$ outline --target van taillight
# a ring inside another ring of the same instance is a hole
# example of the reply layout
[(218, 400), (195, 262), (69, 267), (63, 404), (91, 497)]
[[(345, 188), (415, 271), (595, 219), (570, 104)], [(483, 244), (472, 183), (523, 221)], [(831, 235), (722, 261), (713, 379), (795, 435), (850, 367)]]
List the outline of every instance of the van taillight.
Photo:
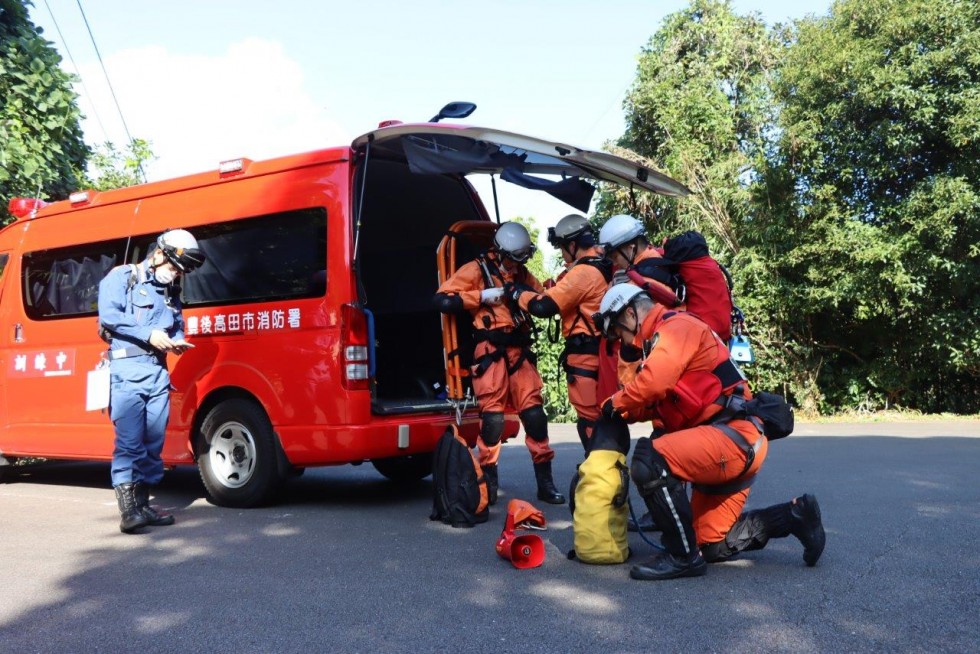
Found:
[(370, 390), (370, 361), (368, 320), (363, 310), (352, 305), (343, 305), (342, 310), (342, 345), (343, 385), (348, 390)]

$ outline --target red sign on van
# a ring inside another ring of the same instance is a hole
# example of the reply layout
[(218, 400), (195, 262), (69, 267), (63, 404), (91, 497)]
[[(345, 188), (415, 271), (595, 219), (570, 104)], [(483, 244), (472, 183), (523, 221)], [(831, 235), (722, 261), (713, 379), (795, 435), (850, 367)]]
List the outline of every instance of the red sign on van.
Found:
[(11, 358), (11, 365), (8, 372), (11, 377), (42, 377), (65, 376), (73, 374), (75, 359), (75, 350), (45, 350), (15, 353)]

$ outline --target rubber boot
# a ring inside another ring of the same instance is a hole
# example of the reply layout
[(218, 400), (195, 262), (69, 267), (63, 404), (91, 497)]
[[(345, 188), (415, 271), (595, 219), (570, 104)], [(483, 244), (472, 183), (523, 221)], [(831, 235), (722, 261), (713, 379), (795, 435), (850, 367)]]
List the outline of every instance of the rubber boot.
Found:
[(696, 551), (690, 555), (676, 555), (665, 552), (660, 553), (643, 563), (632, 566), (630, 570), (630, 577), (639, 580), (665, 580), (686, 577), (703, 576), (707, 571), (707, 563), (700, 553)]
[(153, 526), (166, 526), (175, 524), (175, 519), (173, 515), (165, 512), (159, 511), (150, 506), (149, 501), (149, 486), (142, 482), (136, 482), (134, 492), (137, 508), (146, 520), (148, 525)]
[(148, 524), (147, 520), (138, 508), (134, 494), (135, 483), (129, 482), (116, 486), (114, 489), (121, 516), (120, 529), (123, 533), (131, 534)]
[(537, 498), (540, 500), (550, 504), (564, 504), (567, 500), (557, 489), (554, 483), (552, 475), (552, 464), (550, 460), (546, 462), (534, 464), (535, 475), (537, 483)]
[(793, 500), (790, 511), (792, 517), (790, 531), (804, 546), (803, 558), (807, 566), (814, 566), (824, 550), (826, 537), (822, 522), (820, 508), (814, 495), (806, 494)]
[(482, 467), (487, 486), (488, 501), (489, 505), (495, 505), (497, 501), (498, 497), (499, 482), (498, 477), (498, 469), (497, 464), (489, 464)]

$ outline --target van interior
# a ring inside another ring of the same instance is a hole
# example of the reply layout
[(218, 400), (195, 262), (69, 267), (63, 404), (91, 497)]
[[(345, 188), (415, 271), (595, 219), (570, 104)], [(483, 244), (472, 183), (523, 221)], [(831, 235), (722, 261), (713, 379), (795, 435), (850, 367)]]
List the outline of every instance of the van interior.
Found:
[[(461, 220), (481, 220), (486, 215), (476, 203), (475, 193), (462, 176), (449, 174), (415, 174), (404, 161), (376, 157), (369, 160), (356, 177), (355, 202), (359, 199), (361, 176), (366, 169), (366, 185), (363, 190), (357, 263), (361, 300), (373, 316), (375, 333), (375, 366), (374, 413), (386, 414), (421, 412), (450, 407), (441, 392), (445, 385), (441, 314), (433, 308), (433, 297), (438, 287), (437, 246), (452, 224)], [(469, 320), (459, 320), (459, 341), (467, 358), (470, 350)], [(480, 251), (460, 243), (458, 264), (474, 258)]]

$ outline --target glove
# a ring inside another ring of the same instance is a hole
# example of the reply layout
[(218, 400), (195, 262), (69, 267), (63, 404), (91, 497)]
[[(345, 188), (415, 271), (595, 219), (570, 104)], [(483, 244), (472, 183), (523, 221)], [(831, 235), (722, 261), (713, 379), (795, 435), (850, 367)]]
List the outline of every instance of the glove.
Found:
[(536, 292), (532, 288), (524, 284), (508, 282), (504, 286), (504, 294), (506, 298), (516, 303), (519, 299), (520, 295), (525, 292)]
[(481, 304), (492, 305), (500, 304), (503, 298), (505, 292), (505, 288), (494, 287), (496, 288), (492, 288), (481, 290)]

